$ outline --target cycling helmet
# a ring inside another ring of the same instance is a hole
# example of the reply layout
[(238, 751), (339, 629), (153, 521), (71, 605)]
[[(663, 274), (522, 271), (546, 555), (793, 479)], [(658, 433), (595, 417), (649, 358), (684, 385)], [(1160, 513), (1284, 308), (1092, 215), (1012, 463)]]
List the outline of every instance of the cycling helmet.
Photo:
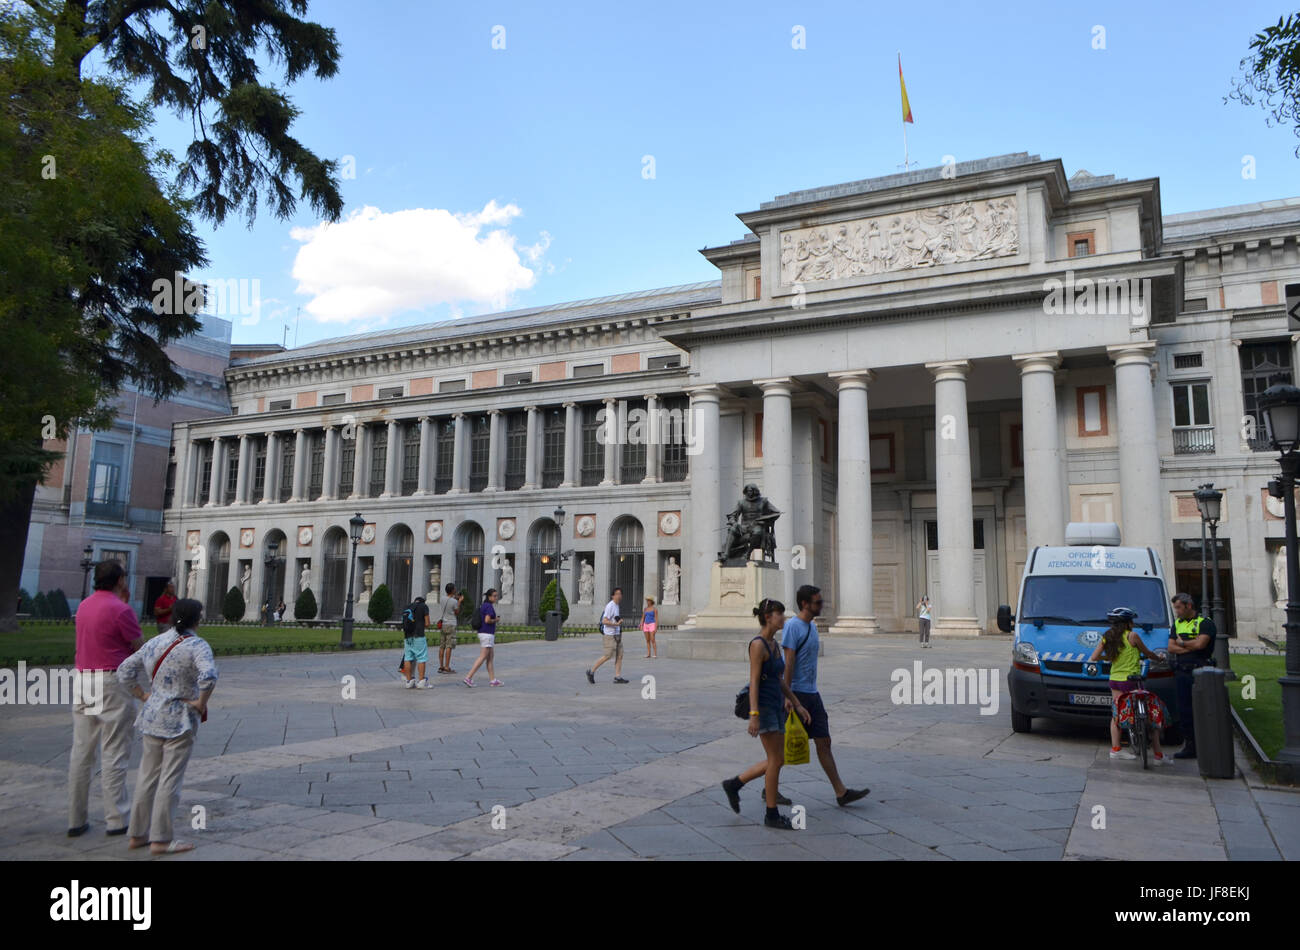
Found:
[(1119, 621), (1126, 620), (1131, 622), (1135, 621), (1138, 615), (1136, 611), (1127, 607), (1115, 607), (1108, 612), (1107, 617), (1107, 621)]

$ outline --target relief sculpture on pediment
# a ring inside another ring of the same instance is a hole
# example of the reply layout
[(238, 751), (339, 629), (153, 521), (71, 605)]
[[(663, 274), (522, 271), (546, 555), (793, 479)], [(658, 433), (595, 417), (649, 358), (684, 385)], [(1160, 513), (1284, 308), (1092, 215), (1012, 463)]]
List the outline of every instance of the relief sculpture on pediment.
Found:
[(965, 201), (845, 222), (784, 231), (781, 236), (781, 281), (787, 285), (878, 274), (909, 269), (984, 260), (1019, 254), (1019, 225), (1016, 197), (1010, 195), (979, 201)]

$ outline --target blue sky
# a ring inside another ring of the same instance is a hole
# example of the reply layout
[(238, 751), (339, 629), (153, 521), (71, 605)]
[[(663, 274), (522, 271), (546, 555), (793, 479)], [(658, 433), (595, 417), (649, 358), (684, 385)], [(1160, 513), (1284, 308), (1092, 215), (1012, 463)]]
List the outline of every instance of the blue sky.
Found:
[[(902, 146), (896, 54), (900, 49), (915, 123), (907, 128), (911, 158), (922, 166), (1021, 151), (1064, 160), (1065, 170), (1160, 178), (1164, 213), (1300, 195), (1300, 166), (1291, 129), (1267, 127), (1263, 110), (1222, 101), (1255, 32), (1278, 19), (1281, 6), (1261, 3), (913, 4), (715, 2), (450, 4), (393, 0), (316, 0), (309, 17), (337, 29), (343, 53), (339, 74), (331, 81), (302, 80), (288, 91), (302, 112), (294, 133), (321, 156), (355, 158), (356, 177), (343, 182), (348, 227), (322, 230), (308, 208), (286, 223), (262, 209), (251, 231), (236, 217), (218, 229), (200, 225), (213, 264), (202, 278), (260, 280), (261, 314), (233, 317), (236, 343), (289, 341), (305, 344), (329, 336), (716, 278), (697, 249), (743, 236), (735, 216), (782, 192), (898, 172)], [(178, 149), (189, 123), (158, 122), (159, 142)], [(1242, 156), (1255, 156), (1256, 178), (1242, 178)], [(806, 49), (791, 48), (796, 25), (805, 29)], [(492, 48), (496, 26), (504, 27), (505, 49)], [(1105, 49), (1093, 48), (1097, 26), (1105, 29)], [(643, 175), (643, 157), (653, 156), (654, 178)]]

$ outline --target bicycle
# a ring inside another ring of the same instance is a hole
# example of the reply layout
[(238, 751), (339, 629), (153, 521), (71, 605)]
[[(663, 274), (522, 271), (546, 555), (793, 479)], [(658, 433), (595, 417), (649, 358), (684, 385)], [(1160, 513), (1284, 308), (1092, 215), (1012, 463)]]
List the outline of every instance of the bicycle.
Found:
[[(1164, 721), (1159, 699), (1156, 695), (1145, 688), (1145, 677), (1139, 673), (1129, 676), (1127, 681), (1138, 685), (1120, 696), (1118, 702), (1117, 717), (1120, 728), (1127, 728), (1132, 749), (1146, 771), (1151, 767), (1147, 751), (1151, 748), (1150, 729), (1163, 727)], [(1097, 663), (1087, 663), (1084, 668), (1090, 675), (1097, 675)], [(1128, 719), (1127, 727), (1125, 723), (1126, 715)]]

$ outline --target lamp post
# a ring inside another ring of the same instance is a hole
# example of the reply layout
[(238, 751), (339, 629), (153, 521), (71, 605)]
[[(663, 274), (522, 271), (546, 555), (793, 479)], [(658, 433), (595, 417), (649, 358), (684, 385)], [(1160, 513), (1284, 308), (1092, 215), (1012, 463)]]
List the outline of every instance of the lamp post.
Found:
[(83, 572), (83, 588), (82, 599), (88, 598), (89, 575), (90, 571), (94, 566), (93, 555), (93, 547), (88, 543), (83, 550), (83, 557), (80, 562), (80, 566)]
[[(1210, 597), (1209, 576), (1208, 572), (1209, 552), (1207, 545), (1206, 520), (1202, 515), (1201, 520), (1201, 576), (1200, 595), (1198, 605), (1203, 614)], [(1206, 483), (1197, 487), (1202, 490), (1212, 487), (1212, 483)], [(1201, 505), (1198, 499), (1198, 510)]]
[(1213, 488), (1213, 483), (1205, 483), (1194, 493), (1201, 516), (1203, 532), (1208, 525), (1210, 538), (1209, 542), (1212, 562), (1212, 582), (1213, 598), (1211, 603), (1212, 617), (1217, 632), (1214, 648), (1214, 660), (1215, 666), (1226, 671), (1229, 679), (1236, 678), (1231, 675), (1226, 626), (1226, 610), (1221, 597), (1219, 566), (1217, 552), (1217, 525), (1220, 519), (1223, 493)]
[(358, 512), (349, 521), (349, 531), (352, 545), (345, 611), (342, 623), (342, 630), (340, 648), (345, 650), (354, 648), (352, 638), (354, 621), (353, 614), (356, 553), (358, 543), (365, 525), (365, 518)]
[(555, 559), (555, 578), (557, 590), (554, 609), (561, 610), (561, 625), (563, 622), (563, 611), (561, 606), (562, 588), (562, 580), (561, 575), (564, 557), (562, 552), (563, 536), (563, 526), (566, 515), (564, 507), (559, 505), (552, 513), (557, 526), (557, 545)]
[(1269, 387), (1260, 397), (1258, 404), (1264, 418), (1267, 436), (1272, 447), (1280, 452), (1281, 486), (1285, 512), (1285, 546), (1287, 558), (1286, 656), (1286, 673), (1278, 679), (1281, 686), (1284, 733), (1284, 744), (1276, 759), (1300, 764), (1300, 566), (1298, 562), (1295, 493), (1296, 476), (1300, 468), (1300, 456), (1296, 451), (1300, 441), (1300, 389), (1284, 384)]
[(271, 625), (275, 606), (274, 600), (275, 584), (275, 570), (278, 557), (278, 542), (269, 537), (265, 541), (264, 554), (264, 564), (267, 569), (266, 625)]

